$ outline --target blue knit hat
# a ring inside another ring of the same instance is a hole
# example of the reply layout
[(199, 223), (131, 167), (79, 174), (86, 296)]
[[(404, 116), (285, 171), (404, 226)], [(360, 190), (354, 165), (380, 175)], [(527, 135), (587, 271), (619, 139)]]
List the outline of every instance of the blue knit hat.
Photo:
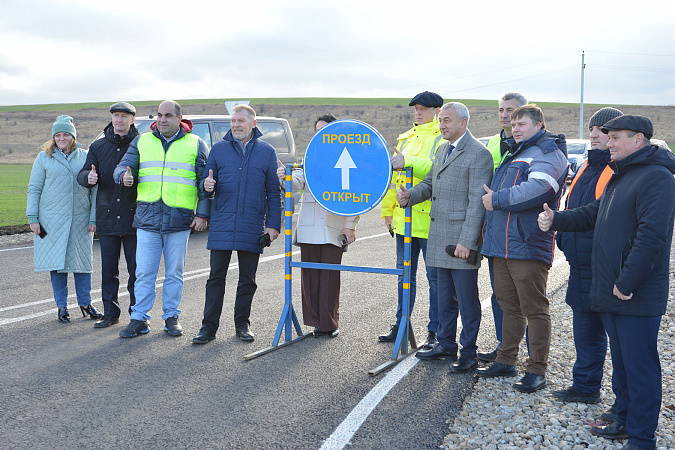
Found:
[(57, 117), (52, 127), (52, 136), (60, 132), (66, 132), (72, 135), (75, 140), (76, 138), (76, 131), (75, 127), (73, 123), (73, 117), (66, 115), (62, 115)]

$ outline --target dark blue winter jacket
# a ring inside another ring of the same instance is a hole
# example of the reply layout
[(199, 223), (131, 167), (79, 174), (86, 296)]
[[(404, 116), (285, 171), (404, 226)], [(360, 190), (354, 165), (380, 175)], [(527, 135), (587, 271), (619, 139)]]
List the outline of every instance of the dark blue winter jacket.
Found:
[[(566, 298), (566, 303), (576, 310), (588, 312), (592, 311), (589, 300), (589, 294), (591, 287), (591, 259), (593, 235), (593, 231), (575, 232), (557, 232), (556, 239), (558, 246), (564, 253), (570, 267), (570, 273)], [(579, 175), (568, 195), (566, 202), (566, 209), (573, 209), (591, 203), (596, 200), (596, 187), (599, 179), (610, 160), (609, 150), (597, 150), (593, 149), (588, 152), (587, 168)]]
[(211, 213), (207, 249), (212, 250), (240, 250), (258, 253), (263, 253), (258, 244), (265, 228), (281, 229), (281, 193), (279, 180), (276, 173), (277, 167), (277, 156), (274, 147), (258, 138), (263, 134), (256, 128), (253, 128), (251, 139), (247, 143), (244, 153), (241, 143), (229, 131), (222, 140), (213, 145), (204, 170), (204, 175), (200, 182), (201, 188), (211, 169), (216, 183)]
[[(609, 163), (614, 173), (601, 197), (592, 203), (575, 209), (555, 213), (552, 228), (557, 230), (572, 231), (593, 230), (592, 259), (592, 283), (589, 297), (592, 309), (599, 312), (639, 316), (656, 316), (665, 314), (669, 292), (669, 273), (670, 253), (675, 215), (675, 156), (669, 150), (653, 145), (648, 145), (619, 161)], [(630, 300), (621, 300), (613, 294), (614, 285), (624, 295), (633, 295)]]
[(554, 231), (543, 232), (539, 229), (537, 219), (539, 213), (543, 211), (543, 204), (547, 202), (552, 209), (557, 209), (565, 184), (568, 166), (566, 144), (564, 135), (557, 135), (541, 130), (532, 138), (517, 145), (511, 144), (515, 150), (504, 159), (497, 169), (491, 183), (493, 211), (486, 211), (483, 233), (484, 242), (482, 252), (484, 256), (524, 260), (537, 260), (551, 265), (554, 251)]

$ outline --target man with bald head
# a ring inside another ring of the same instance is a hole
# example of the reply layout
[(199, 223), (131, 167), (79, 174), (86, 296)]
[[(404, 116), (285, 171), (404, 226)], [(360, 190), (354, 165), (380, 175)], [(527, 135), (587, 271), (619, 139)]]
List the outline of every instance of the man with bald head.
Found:
[(132, 307), (131, 322), (119, 333), (122, 338), (130, 338), (149, 333), (150, 314), (155, 298), (155, 283), (161, 259), (164, 255), (165, 271), (162, 294), (164, 329), (169, 336), (180, 336), (184, 333), (178, 321), (183, 287), (183, 272), (185, 264), (188, 240), (191, 230), (200, 231), (206, 229), (211, 203), (207, 193), (198, 186), (198, 180), (202, 177), (209, 151), (205, 141), (192, 133), (192, 122), (182, 119), (182, 108), (176, 101), (167, 100), (158, 105), (157, 120), (151, 127), (152, 131), (136, 137), (131, 143), (125, 155), (116, 168), (113, 176), (116, 182), (130, 188), (137, 185), (137, 208), (133, 225), (137, 229), (136, 280), (135, 288), (136, 304)]

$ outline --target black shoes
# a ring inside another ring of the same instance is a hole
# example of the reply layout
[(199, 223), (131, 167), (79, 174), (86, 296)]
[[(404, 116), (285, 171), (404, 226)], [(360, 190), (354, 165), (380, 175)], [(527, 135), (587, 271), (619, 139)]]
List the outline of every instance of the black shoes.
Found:
[(601, 437), (614, 440), (615, 439), (625, 439), (629, 437), (626, 433), (625, 426), (618, 425), (618, 422), (613, 422), (605, 426), (591, 427), (591, 434), (595, 436)]
[(601, 414), (600, 418), (608, 422), (618, 421), (618, 417), (616, 409), (616, 401), (609, 409), (602, 414)]
[(90, 316), (90, 319), (95, 320), (100, 320), (103, 318), (103, 314), (102, 314), (95, 309), (93, 305), (89, 304), (91, 305), (85, 306), (80, 306), (80, 309), (82, 313), (83, 317)]
[(508, 365), (496, 362), (486, 368), (480, 368), (476, 370), (476, 375), (482, 377), (488, 378), (497, 377), (513, 377), (518, 375), (517, 369), (515, 365)]
[(331, 338), (337, 337), (338, 336), (340, 332), (339, 328), (337, 328), (331, 331), (327, 331), (326, 334)]
[(546, 379), (544, 375), (540, 375), (528, 372), (527, 371), (525, 375), (517, 383), (513, 384), (513, 388), (521, 392), (528, 393), (533, 393), (544, 388), (546, 385)]
[(60, 308), (59, 306), (58, 311), (58, 321), (61, 322), (65, 323), (70, 322), (70, 318), (69, 313), (67, 307)]
[(422, 347), (426, 350), (429, 350), (433, 348), (438, 345), (439, 341), (437, 339), (437, 333), (432, 331), (428, 331), (428, 336)]
[(321, 331), (320, 327), (315, 327), (312, 334), (313, 334), (314, 337), (319, 337), (326, 334), (325, 332)]
[(477, 354), (477, 359), (484, 362), (494, 362), (496, 359), (498, 347), (492, 351), (487, 353), (479, 352)]
[(472, 371), (478, 367), (478, 363), (477, 358), (466, 355), (461, 355), (458, 361), (453, 364), (452, 365), (449, 370), (450, 373), (466, 373)]
[(396, 325), (392, 325), (390, 330), (388, 334), (379, 335), (378, 340), (381, 342), (392, 342), (396, 339), (398, 331), (398, 326)]
[(132, 338), (142, 334), (146, 334), (150, 332), (149, 322), (140, 320), (132, 319), (128, 325), (118, 333), (121, 338)]
[(236, 327), (235, 332), (236, 330), (236, 337), (243, 341), (248, 342), (254, 341), (254, 334), (251, 332), (249, 324), (244, 324), (244, 325), (240, 327)]
[(178, 323), (178, 317), (170, 317), (165, 320), (164, 330), (169, 336), (176, 337), (183, 335), (183, 330), (182, 326)]
[(579, 402), (589, 404), (595, 404), (600, 402), (601, 400), (600, 392), (598, 391), (591, 393), (586, 393), (582, 392), (573, 386), (571, 386), (565, 389), (552, 392), (552, 395), (558, 399), (564, 402)]
[(192, 342), (194, 344), (205, 344), (212, 340), (216, 339), (216, 335), (207, 328), (203, 326), (200, 330), (197, 335), (193, 337)]
[(119, 323), (119, 317), (111, 317), (103, 316), (103, 318), (94, 324), (94, 328), (106, 328), (112, 325)]
[(430, 350), (421, 350), (416, 353), (416, 357), (423, 360), (430, 360), (445, 359), (451, 361), (457, 361), (457, 357), (456, 352), (454, 352), (447, 350), (439, 344)]

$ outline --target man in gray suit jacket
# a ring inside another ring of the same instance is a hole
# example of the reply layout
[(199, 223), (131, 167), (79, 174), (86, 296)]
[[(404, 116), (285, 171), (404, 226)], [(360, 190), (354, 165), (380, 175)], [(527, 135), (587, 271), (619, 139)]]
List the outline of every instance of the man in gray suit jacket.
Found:
[[(482, 204), (483, 186), (491, 181), (493, 170), (493, 161), (490, 152), (468, 131), (469, 111), (463, 103), (450, 102), (444, 105), (439, 112), (440, 128), (443, 136), (448, 142), (439, 147), (432, 168), (423, 181), (409, 190), (401, 186), (396, 197), (401, 205), (416, 204), (428, 199), (432, 200), (430, 215), (431, 219), (427, 253), (427, 264), (437, 268), (439, 322), (438, 335), (439, 345), (429, 350), (418, 351), (416, 356), (423, 360), (443, 358), (456, 361), (449, 371), (453, 373), (469, 372), (477, 367), (476, 350), (476, 341), (481, 318), (481, 310), (477, 282), (480, 259), (472, 261), (480, 251), (484, 209)], [(463, 328), (460, 336), (461, 356), (457, 361), (458, 344), (456, 338), (458, 311), (462, 318)]]

